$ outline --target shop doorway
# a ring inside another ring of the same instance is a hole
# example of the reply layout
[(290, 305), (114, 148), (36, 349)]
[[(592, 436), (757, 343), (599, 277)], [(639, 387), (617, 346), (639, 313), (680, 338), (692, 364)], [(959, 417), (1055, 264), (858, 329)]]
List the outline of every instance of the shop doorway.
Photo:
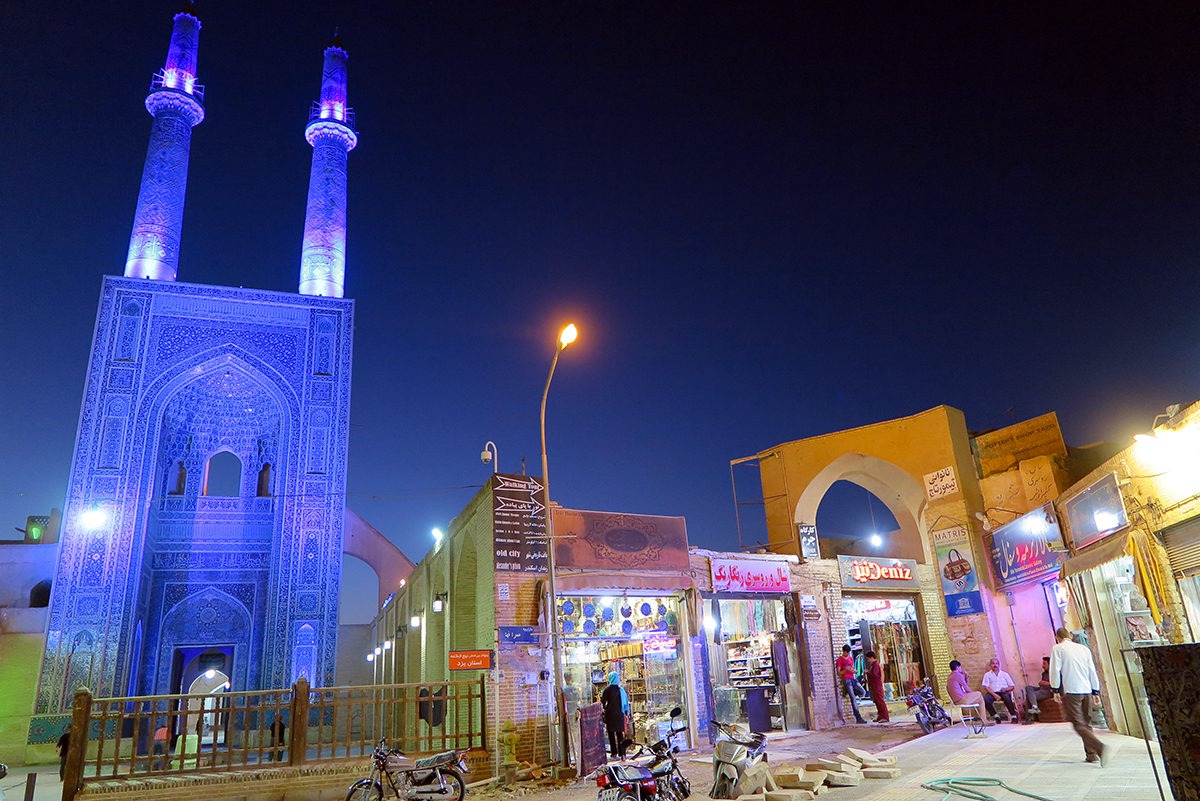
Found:
[(581, 595), (560, 597), (557, 606), (564, 679), (564, 693), (569, 721), (575, 721), (578, 705), (596, 703), (614, 674), (628, 697), (631, 712), (625, 735), (638, 742), (651, 743), (661, 739), (671, 728), (670, 710), (677, 705), (686, 712), (688, 705), (680, 629), (680, 600), (678, 596), (630, 596)]
[(765, 598), (707, 598), (704, 603), (704, 620), (709, 642), (708, 657), (712, 689), (713, 718), (722, 723), (743, 725), (758, 733), (802, 727), (804, 723), (802, 688), (798, 669), (799, 661), (792, 627), (788, 621), (796, 619), (788, 610), (792, 600), (786, 596)]
[(924, 640), (916, 598), (909, 596), (861, 596), (856, 594), (844, 596), (842, 601), (846, 630), (846, 643), (850, 645), (860, 683), (865, 688), (865, 653), (873, 650), (881, 666), (885, 701), (889, 703), (903, 703), (909, 691), (923, 682), (931, 673), (925, 657)]

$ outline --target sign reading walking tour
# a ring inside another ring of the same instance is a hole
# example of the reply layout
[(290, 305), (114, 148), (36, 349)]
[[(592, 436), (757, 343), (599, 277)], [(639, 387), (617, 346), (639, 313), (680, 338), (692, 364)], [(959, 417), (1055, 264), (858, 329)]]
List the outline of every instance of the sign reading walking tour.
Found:
[(955, 526), (932, 532), (942, 589), (948, 617), (984, 613), (978, 581), (978, 575), (974, 565), (968, 530), (962, 526)]
[(547, 554), (545, 493), (540, 481), (533, 476), (494, 474), (492, 478), (494, 540), (495, 548), (495, 569), (503, 571), (543, 573), (547, 571)]

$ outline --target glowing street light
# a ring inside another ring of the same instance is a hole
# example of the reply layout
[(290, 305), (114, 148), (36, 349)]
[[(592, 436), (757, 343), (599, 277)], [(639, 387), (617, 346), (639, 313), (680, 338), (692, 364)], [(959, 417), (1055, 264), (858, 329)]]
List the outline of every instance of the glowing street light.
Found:
[(559, 356), (563, 350), (577, 339), (578, 331), (573, 322), (562, 329), (548, 374), (542, 398), (540, 412), (541, 452), (542, 479), (546, 500), (545, 514), (547, 545), (547, 587), (550, 598), (550, 608), (548, 618), (550, 627), (555, 706), (553, 717), (560, 733), (559, 755), (565, 762), (568, 758), (569, 748), (565, 709), (565, 699), (562, 692), (562, 666), (559, 646), (555, 581), (555, 552), (553, 534), (553, 519), (549, 484), (545, 426), (545, 416), (548, 394)]

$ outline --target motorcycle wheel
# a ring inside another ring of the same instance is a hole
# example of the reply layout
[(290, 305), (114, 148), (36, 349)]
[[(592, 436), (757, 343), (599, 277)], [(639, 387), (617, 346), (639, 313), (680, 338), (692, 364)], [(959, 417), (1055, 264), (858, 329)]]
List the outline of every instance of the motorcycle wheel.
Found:
[(380, 784), (364, 778), (359, 780), (350, 786), (346, 796), (346, 801), (382, 801), (382, 789)]
[(444, 790), (435, 789), (439, 786), (437, 775), (433, 776), (431, 781), (425, 787), (430, 789), (422, 788), (418, 793), (423, 799), (427, 798), (433, 801), (463, 801), (465, 794), (465, 783), (462, 777), (457, 771), (443, 768), (439, 771), (445, 786)]
[(727, 776), (721, 775), (714, 782), (709, 794), (712, 799), (732, 799), (733, 782)]
[(932, 710), (932, 718), (935, 724), (948, 726), (951, 724), (951, 720), (945, 709), (939, 705), (935, 705)]
[(934, 727), (926, 714), (923, 710), (918, 709), (915, 713), (916, 720), (921, 729), (924, 734), (928, 734), (932, 731)]
[(680, 798), (687, 799), (690, 795), (690, 781), (682, 776), (677, 776), (674, 781), (674, 784), (676, 791)]

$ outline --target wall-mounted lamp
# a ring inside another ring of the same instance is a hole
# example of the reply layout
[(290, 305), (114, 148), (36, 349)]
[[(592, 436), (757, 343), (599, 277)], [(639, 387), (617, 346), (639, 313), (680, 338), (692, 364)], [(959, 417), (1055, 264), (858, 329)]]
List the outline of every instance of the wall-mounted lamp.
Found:
[(440, 547), (444, 537), (444, 533), (438, 528), (432, 529), (432, 534), (435, 541), (435, 547)]
[(448, 596), (444, 591), (435, 595), (432, 604), (432, 611), (438, 614), (442, 613), (444, 608), (445, 603)]
[(399, 583), (399, 588), (404, 588), (406, 585), (406, 579), (402, 578)]
[(379, 645), (374, 648), (374, 654), (377, 656), (381, 654), (382, 653), (382, 649)]
[(395, 638), (398, 640), (403, 639), (408, 630), (408, 626), (401, 624), (396, 629), (395, 634)]
[(1157, 414), (1154, 418), (1151, 425), (1150, 433), (1139, 433), (1134, 436), (1135, 442), (1144, 442), (1155, 441), (1157, 437), (1157, 433), (1155, 430), (1161, 421), (1169, 421), (1179, 413), (1182, 408), (1182, 404), (1170, 404), (1165, 409), (1164, 413)]
[(988, 507), (983, 511), (974, 513), (975, 518), (979, 520), (985, 532), (991, 532), (999, 525), (993, 521), (987, 512), (998, 511), (1014, 515), (1014, 519), (1027, 513), (999, 507)]
[(369, 664), (370, 663), (374, 662), (375, 658), (375, 654), (373, 652), (369, 652), (366, 656), (366, 660)]
[(385, 640), (382, 646), (384, 650), (390, 650), (393, 644), (391, 640)]
[(409, 625), (411, 629), (416, 629), (420, 628), (421, 624), (421, 616), (419, 612), (411, 616)]

